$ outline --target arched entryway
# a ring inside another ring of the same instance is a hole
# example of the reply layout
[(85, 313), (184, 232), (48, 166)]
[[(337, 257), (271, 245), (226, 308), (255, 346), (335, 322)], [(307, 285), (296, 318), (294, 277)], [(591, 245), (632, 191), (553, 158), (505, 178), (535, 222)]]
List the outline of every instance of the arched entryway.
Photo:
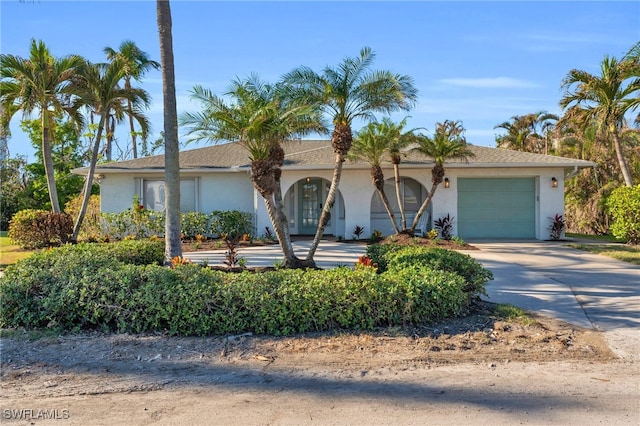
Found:
[[(317, 177), (307, 177), (296, 182), (288, 189), (284, 197), (285, 209), (289, 222), (291, 234), (296, 235), (314, 235), (316, 232), (320, 216), (328, 194), (331, 182), (323, 178)], [(331, 216), (331, 218), (326, 227), (324, 233), (326, 235), (344, 235), (344, 229), (345, 207), (342, 194), (338, 191)]]
[[(400, 177), (400, 192), (407, 222), (407, 228), (410, 228), (418, 210), (428, 193), (427, 189), (416, 180), (408, 177)], [(380, 231), (384, 235), (389, 235), (395, 232), (386, 210), (377, 191), (374, 191), (371, 200), (371, 213), (370, 220), (372, 232), (376, 230)], [(400, 210), (398, 204), (394, 178), (386, 179), (384, 189), (393, 211), (399, 228), (402, 230)], [(425, 225), (427, 231), (432, 228), (431, 217), (432, 208), (431, 202), (423, 215), (424, 220), (420, 223)]]

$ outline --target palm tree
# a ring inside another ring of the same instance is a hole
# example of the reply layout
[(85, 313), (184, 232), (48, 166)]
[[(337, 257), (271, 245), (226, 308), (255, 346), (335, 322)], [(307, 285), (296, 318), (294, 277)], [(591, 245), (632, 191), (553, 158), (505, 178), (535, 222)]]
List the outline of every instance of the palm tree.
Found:
[(625, 115), (629, 112), (634, 111), (640, 103), (640, 69), (636, 56), (632, 54), (619, 61), (615, 58), (606, 56), (601, 64), (601, 74), (597, 76), (581, 70), (573, 69), (565, 77), (562, 83), (565, 93), (560, 102), (561, 107), (566, 111), (563, 120), (570, 120), (585, 128), (595, 123), (601, 133), (606, 135), (612, 139), (617, 159), (626, 186), (633, 186), (633, 180), (627, 164), (620, 136), (621, 131), (625, 125)]
[(292, 247), (288, 223), (284, 210), (280, 183), (281, 167), (284, 162), (284, 153), (281, 144), (294, 136), (302, 136), (311, 132), (323, 132), (325, 128), (321, 121), (318, 107), (293, 103), (283, 92), (283, 87), (278, 85), (274, 86), (261, 82), (255, 74), (246, 79), (233, 81), (229, 89), (224, 95), (233, 99), (233, 103), (229, 104), (201, 86), (196, 86), (192, 92), (192, 98), (201, 102), (204, 106), (204, 111), (199, 113), (186, 113), (181, 116), (181, 124), (189, 127), (189, 133), (193, 136), (192, 140), (230, 141), (239, 144), (248, 151), (252, 170), (251, 179), (254, 186), (263, 198), (271, 221), (284, 254), (284, 266), (291, 268), (313, 266), (297, 258)]
[(94, 174), (99, 152), (102, 135), (105, 131), (109, 131), (108, 121), (111, 116), (122, 113), (125, 103), (135, 106), (134, 111), (138, 110), (137, 105), (149, 103), (147, 92), (139, 89), (125, 89), (120, 87), (119, 83), (124, 75), (124, 63), (117, 59), (108, 64), (92, 64), (88, 63), (82, 68), (81, 78), (74, 84), (79, 97), (79, 101), (90, 110), (90, 114), (100, 116), (92, 149), (89, 168), (83, 191), (83, 198), (80, 210), (74, 228), (72, 236), (73, 241), (77, 240), (87, 208), (90, 197)]
[(432, 178), (432, 187), (428, 195), (420, 207), (414, 219), (410, 232), (414, 233), (422, 215), (431, 201), (439, 184), (442, 183), (445, 173), (444, 165), (447, 160), (452, 159), (458, 159), (466, 161), (474, 155), (467, 146), (463, 128), (461, 122), (447, 120), (443, 123), (437, 123), (435, 132), (433, 137), (421, 135), (417, 138), (417, 145), (413, 150), (433, 159), (434, 165), (431, 172)]
[(401, 226), (403, 231), (407, 229), (406, 218), (402, 196), (400, 189), (400, 179), (399, 166), (402, 160), (403, 150), (416, 140), (416, 133), (417, 128), (402, 132), (406, 123), (406, 118), (397, 124), (392, 123), (390, 119), (384, 117), (380, 129), (381, 133), (386, 135), (388, 145), (387, 150), (390, 156), (394, 171), (394, 179), (396, 195), (398, 206), (401, 216)]
[(331, 214), (341, 176), (343, 162), (351, 147), (352, 141), (352, 123), (357, 119), (372, 121), (374, 112), (389, 113), (400, 109), (409, 110), (417, 98), (417, 90), (414, 86), (412, 78), (405, 75), (394, 74), (385, 70), (369, 70), (376, 56), (369, 47), (361, 49), (359, 57), (353, 58), (346, 57), (336, 68), (326, 66), (320, 75), (307, 67), (298, 67), (284, 76), (284, 81), (293, 88), (293, 95), (321, 105), (325, 113), (330, 116), (334, 127), (331, 140), (335, 155), (334, 170), (331, 185), (320, 217), (317, 231), (307, 257), (307, 261), (312, 261)]
[[(108, 59), (112, 61), (117, 58), (121, 60), (125, 67), (124, 86), (125, 91), (131, 89), (131, 79), (139, 81), (149, 69), (159, 70), (161, 64), (150, 59), (147, 53), (141, 50), (133, 41), (125, 40), (120, 45), (118, 51), (108, 46), (103, 49)], [(133, 114), (134, 116), (133, 104), (127, 103), (126, 109), (129, 120), (130, 133), (132, 140), (132, 150), (133, 158), (138, 158), (137, 142), (136, 138), (138, 134), (135, 128)], [(149, 129), (148, 122), (146, 126), (141, 126), (141, 134), (143, 139), (146, 139)], [(109, 148), (106, 152), (110, 152)]]
[(380, 164), (384, 155), (388, 149), (388, 140), (382, 132), (384, 131), (384, 123), (370, 123), (356, 134), (348, 158), (355, 160), (362, 159), (368, 162), (371, 166), (371, 175), (372, 183), (378, 194), (392, 223), (396, 235), (400, 233), (393, 210), (390, 204), (384, 189), (385, 180), (383, 171)]
[(82, 117), (72, 104), (73, 94), (71, 82), (77, 71), (84, 63), (84, 59), (76, 54), (60, 58), (54, 58), (43, 42), (32, 39), (29, 58), (27, 59), (12, 55), (4, 54), (0, 55), (0, 98), (4, 111), (3, 123), (8, 123), (12, 115), (21, 109), (24, 116), (29, 117), (35, 109), (39, 112), (42, 125), (42, 153), (52, 211), (56, 213), (60, 212), (58, 196), (54, 176), (54, 169), (51, 152), (51, 130), (54, 117), (58, 115), (66, 115), (81, 128)]
[(180, 212), (180, 181), (179, 148), (174, 62), (172, 35), (172, 21), (169, 0), (156, 0), (157, 21), (162, 67), (163, 93), (164, 127), (165, 188), (166, 192), (165, 248), (165, 263), (169, 264), (173, 258), (182, 255)]
[(548, 149), (549, 139), (555, 123), (559, 119), (556, 115), (548, 113), (544, 110), (539, 112), (523, 115), (512, 116), (510, 120), (504, 122), (494, 127), (495, 129), (501, 128), (507, 131), (507, 135), (502, 135), (496, 136), (496, 143), (499, 148), (505, 148), (528, 152), (541, 153), (548, 153)]

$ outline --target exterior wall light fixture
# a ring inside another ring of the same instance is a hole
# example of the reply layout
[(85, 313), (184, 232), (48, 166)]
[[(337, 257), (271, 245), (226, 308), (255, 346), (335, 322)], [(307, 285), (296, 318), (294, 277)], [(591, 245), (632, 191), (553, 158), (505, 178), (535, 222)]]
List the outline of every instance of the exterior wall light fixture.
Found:
[(445, 176), (444, 181), (444, 188), (450, 188), (450, 182), (449, 178), (446, 178)]
[(557, 188), (558, 186), (558, 181), (556, 177), (552, 177), (551, 180), (551, 187), (553, 188)]

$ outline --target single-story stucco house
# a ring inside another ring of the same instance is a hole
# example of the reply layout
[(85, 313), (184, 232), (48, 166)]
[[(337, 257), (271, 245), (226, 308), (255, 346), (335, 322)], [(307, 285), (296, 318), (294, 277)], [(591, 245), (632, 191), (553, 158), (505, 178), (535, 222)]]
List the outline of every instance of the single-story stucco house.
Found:
[[(467, 161), (450, 161), (445, 164), (446, 178), (436, 192), (422, 225), (427, 230), (433, 228), (433, 220), (449, 215), (454, 218), (454, 234), (464, 239), (548, 239), (551, 217), (564, 213), (564, 180), (580, 168), (593, 167), (594, 163), (581, 160), (502, 149), (468, 145), (474, 155)], [(217, 210), (239, 210), (253, 213), (257, 235), (263, 234), (266, 226), (272, 228), (262, 198), (252, 187), (248, 152), (238, 144), (226, 143), (180, 152), (181, 186), (181, 210), (208, 213)], [(286, 210), (292, 235), (311, 235), (315, 233), (318, 218), (329, 187), (334, 165), (334, 153), (329, 140), (323, 140), (287, 142), (284, 147), (286, 155), (281, 178)], [(119, 212), (130, 208), (135, 194), (147, 209), (164, 210), (164, 155), (98, 165), (96, 172), (101, 190), (101, 212)], [(378, 229), (385, 236), (393, 232), (389, 219), (371, 183), (369, 163), (347, 161), (344, 165), (338, 196), (325, 234), (350, 238), (356, 226), (365, 227), (364, 238)], [(409, 151), (400, 166), (402, 198), (409, 226), (431, 186), (432, 160)], [(387, 196), (397, 210), (391, 162), (384, 162)], [(87, 168), (79, 168), (74, 173), (87, 175)]]

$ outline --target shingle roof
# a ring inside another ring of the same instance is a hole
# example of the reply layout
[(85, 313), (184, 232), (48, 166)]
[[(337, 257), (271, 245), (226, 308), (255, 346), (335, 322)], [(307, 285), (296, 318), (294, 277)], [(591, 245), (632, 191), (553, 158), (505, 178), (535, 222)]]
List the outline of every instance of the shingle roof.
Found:
[[(557, 167), (574, 168), (592, 167), (596, 164), (589, 161), (503, 149), (469, 145), (470, 150), (475, 154), (466, 162), (458, 160), (446, 162), (446, 168), (472, 167)], [(229, 143), (209, 146), (180, 152), (180, 166), (182, 171), (226, 171), (232, 169), (249, 168), (250, 162), (248, 152), (238, 144)], [(334, 153), (329, 140), (305, 140), (303, 141), (291, 141), (284, 144), (285, 162), (283, 169), (293, 169), (300, 168), (331, 169), (334, 165)], [(97, 165), (96, 173), (121, 173), (162, 171), (164, 167), (164, 154), (149, 157)], [(433, 160), (414, 152), (408, 152), (402, 163), (405, 168), (424, 167), (433, 164)], [(346, 160), (344, 168), (370, 168), (366, 162)], [(86, 174), (87, 168), (73, 169), (73, 173)]]

